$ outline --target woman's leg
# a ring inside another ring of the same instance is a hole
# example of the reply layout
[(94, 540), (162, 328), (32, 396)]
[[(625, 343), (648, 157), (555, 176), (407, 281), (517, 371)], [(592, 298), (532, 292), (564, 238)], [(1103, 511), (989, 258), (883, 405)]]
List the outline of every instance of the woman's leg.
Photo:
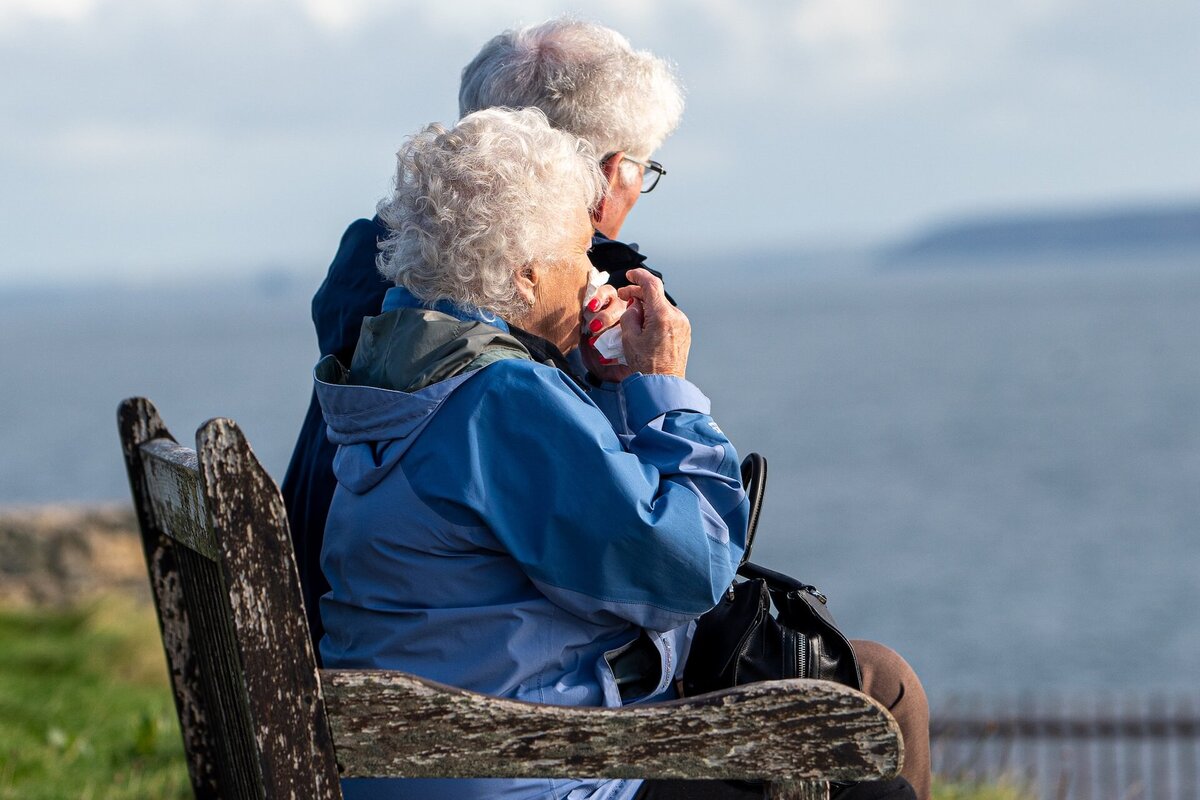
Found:
[(928, 800), (931, 792), (931, 763), (929, 739), (929, 709), (924, 689), (912, 668), (898, 653), (883, 645), (869, 640), (853, 640), (852, 644), (861, 667), (864, 691), (887, 708), (897, 720), (904, 740), (904, 765), (901, 773), (911, 784), (919, 800)]

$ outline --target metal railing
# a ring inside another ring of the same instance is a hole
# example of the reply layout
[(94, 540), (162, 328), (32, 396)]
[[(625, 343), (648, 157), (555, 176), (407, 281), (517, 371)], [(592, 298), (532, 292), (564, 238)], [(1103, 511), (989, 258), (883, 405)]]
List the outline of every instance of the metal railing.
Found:
[(1200, 696), (1122, 695), (1100, 693), (1088, 696), (1026, 695), (985, 699), (978, 696), (953, 696), (934, 706), (931, 727), (934, 772), (947, 779), (968, 782), (1006, 782), (1041, 800), (1200, 800)]

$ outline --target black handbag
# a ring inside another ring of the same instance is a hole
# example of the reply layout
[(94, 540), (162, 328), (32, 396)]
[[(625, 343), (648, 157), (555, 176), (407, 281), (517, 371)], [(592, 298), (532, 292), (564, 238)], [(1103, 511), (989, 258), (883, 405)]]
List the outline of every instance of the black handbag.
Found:
[(861, 690), (861, 672), (850, 641), (841, 633), (827, 607), (827, 598), (815, 587), (748, 561), (765, 492), (766, 460), (754, 452), (742, 463), (742, 478), (751, 503), (746, 552), (737, 574), (747, 580), (734, 581), (719, 604), (699, 619), (683, 675), (683, 694), (689, 696), (757, 681), (787, 678), (829, 679)]

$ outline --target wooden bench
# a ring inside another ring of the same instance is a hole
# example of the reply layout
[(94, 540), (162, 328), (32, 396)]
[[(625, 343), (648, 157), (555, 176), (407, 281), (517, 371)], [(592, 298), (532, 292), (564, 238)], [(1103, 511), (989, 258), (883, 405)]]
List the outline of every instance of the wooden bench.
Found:
[(135, 397), (120, 404), (118, 422), (192, 782), (196, 798), (340, 798), (342, 777), (603, 777), (764, 780), (768, 798), (827, 798), (827, 781), (878, 779), (898, 773), (902, 750), (898, 728), (886, 710), (865, 695), (833, 683), (797, 680), (762, 683), (672, 702), (618, 709), (547, 706), (496, 698), (454, 688), (395, 671), (318, 669), (311, 645), (283, 502), (274, 482), (259, 463), (237, 425), (228, 419), (212, 419), (197, 430), (195, 451), (178, 445), (149, 401)]

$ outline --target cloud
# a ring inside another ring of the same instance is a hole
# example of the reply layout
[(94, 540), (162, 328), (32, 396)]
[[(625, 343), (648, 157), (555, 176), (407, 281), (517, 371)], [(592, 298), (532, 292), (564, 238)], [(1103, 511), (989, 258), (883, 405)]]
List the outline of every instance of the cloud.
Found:
[(794, 13), (791, 22), (796, 40), (802, 44), (819, 47), (836, 46), (849, 46), (859, 48), (884, 46), (895, 36), (899, 14), (895, 4), (886, 0), (841, 0), (837, 2), (819, 1), (800, 4)]
[(155, 127), (139, 124), (105, 121), (86, 123), (60, 131), (38, 144), (39, 149), (44, 149), (46, 159), (77, 169), (115, 168), (135, 168), (150, 163), (170, 164), (186, 160), (189, 155), (213, 146), (213, 142), (201, 132), (191, 128)]
[[(960, 206), (1047, 199), (1200, 190), (1200, 168), (1193, 156), (1200, 115), (1192, 102), (1200, 52), (1193, 43), (1200, 7), (1194, 0), (1157, 0), (1139, 6), (1078, 0), (931, 0), (910, 4), (873, 0), (657, 0), (575, 0), (572, 13), (614, 26), (641, 47), (675, 60), (689, 93), (684, 122), (660, 154), (672, 174), (631, 220), (632, 234), (649, 242), (689, 242), (713, 237), (712, 208), (719, 203), (726, 220), (718, 239), (728, 247), (827, 234), (894, 232)], [(557, 0), (487, 0), (471, 4), (417, 0), (0, 0), (0, 72), (14, 77), (0, 83), (0, 184), (11, 189), (0, 197), (0, 265), (40, 261), (156, 263), (162, 258), (280, 260), (325, 253), (348, 218), (368, 212), (387, 185), (392, 155), (402, 138), (427, 122), (455, 118), (458, 72), (488, 37), (505, 28), (558, 15)], [(64, 197), (78, 197), (70, 241), (48, 248)], [(201, 225), (204, 237), (153, 234)], [(271, 237), (243, 222), (271, 218)]]
[(16, 27), (28, 21), (43, 20), (72, 23), (76, 23), (86, 19), (94, 10), (101, 0), (0, 0), (0, 30)]

